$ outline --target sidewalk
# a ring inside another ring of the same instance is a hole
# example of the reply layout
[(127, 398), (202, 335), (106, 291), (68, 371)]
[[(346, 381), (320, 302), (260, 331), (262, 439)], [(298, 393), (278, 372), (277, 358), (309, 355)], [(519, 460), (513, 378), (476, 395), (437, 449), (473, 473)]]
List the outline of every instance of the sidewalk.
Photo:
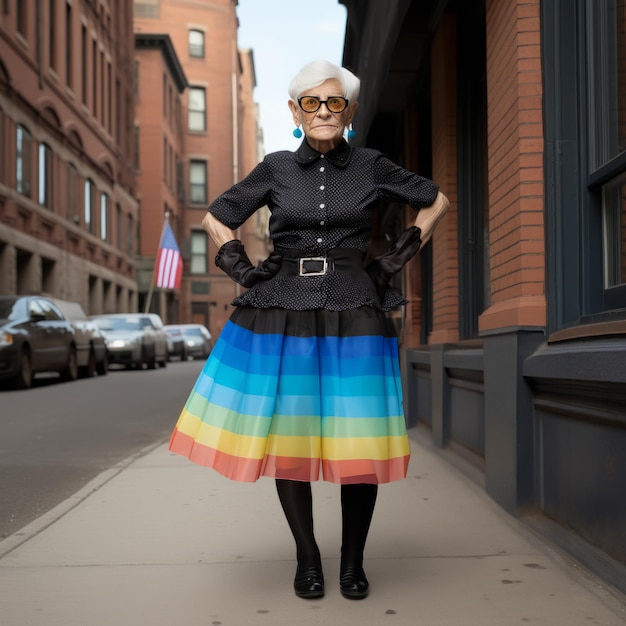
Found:
[(626, 607), (602, 586), (534, 537), (524, 526), (497, 507), (478, 487), (426, 445), (412, 439), (413, 454), (407, 480), (382, 486), (368, 542), (365, 567), (371, 584), (371, 595), (363, 601), (348, 601), (339, 594), (340, 503), (337, 485), (314, 483), (316, 530), (324, 561), (327, 593), (323, 600), (299, 600), (291, 590), (295, 566), (293, 542), (277, 499), (273, 481), (265, 478), (254, 484), (234, 483), (168, 452), (163, 445), (102, 475), (64, 504), (0, 544), (0, 625), (5, 626), (305, 626), (313, 624), (363, 626), (504, 626), (529, 623), (553, 626), (614, 626), (626, 624)]

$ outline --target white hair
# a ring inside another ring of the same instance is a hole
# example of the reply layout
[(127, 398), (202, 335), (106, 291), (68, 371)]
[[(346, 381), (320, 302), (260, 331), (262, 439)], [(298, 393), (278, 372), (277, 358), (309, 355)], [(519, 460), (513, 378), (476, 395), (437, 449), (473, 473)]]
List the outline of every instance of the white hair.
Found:
[(350, 102), (356, 101), (358, 99), (360, 87), (360, 80), (349, 70), (324, 60), (317, 60), (304, 65), (296, 75), (290, 82), (288, 91), (292, 100), (296, 102), (299, 97), (306, 91), (320, 85), (327, 80), (332, 79), (337, 79), (341, 84), (343, 88), (345, 98)]

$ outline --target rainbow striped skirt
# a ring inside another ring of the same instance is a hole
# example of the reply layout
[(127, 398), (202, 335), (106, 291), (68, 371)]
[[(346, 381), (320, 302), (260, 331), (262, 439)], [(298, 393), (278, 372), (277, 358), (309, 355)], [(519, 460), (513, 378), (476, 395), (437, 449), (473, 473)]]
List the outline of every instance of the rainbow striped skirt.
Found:
[(368, 307), (339, 311), (318, 310), (302, 311), (241, 307), (236, 309), (219, 336), (214, 348), (192, 390), (170, 439), (169, 449), (236, 481), (256, 481), (260, 476), (307, 481), (324, 480), (338, 484), (391, 482), (405, 477), (409, 458), (409, 445), (403, 413), (397, 339), (393, 323), (382, 313)]

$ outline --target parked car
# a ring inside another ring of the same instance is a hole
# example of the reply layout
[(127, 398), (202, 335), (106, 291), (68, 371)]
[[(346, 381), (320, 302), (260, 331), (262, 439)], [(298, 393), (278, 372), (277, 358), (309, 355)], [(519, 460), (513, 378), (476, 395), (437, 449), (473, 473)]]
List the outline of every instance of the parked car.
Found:
[(171, 328), (179, 329), (182, 333), (185, 341), (187, 356), (193, 358), (207, 358), (212, 349), (213, 345), (212, 337), (210, 331), (204, 326), (200, 324), (179, 324), (177, 325), (170, 325), (166, 328), (173, 329)]
[(162, 367), (166, 367), (168, 359), (167, 337), (161, 318), (155, 314), (125, 313), (119, 314), (96, 315), (90, 318), (104, 335), (106, 341), (109, 364), (122, 364), (128, 367), (142, 368), (145, 363), (149, 369), (154, 369), (157, 363)]
[(108, 371), (108, 358), (106, 344), (104, 336), (100, 330), (87, 316), (79, 303), (56, 299), (52, 301), (70, 322), (74, 329), (77, 352), (77, 361), (80, 375), (86, 377), (92, 377), (96, 374), (101, 375), (106, 375)]
[(182, 330), (178, 326), (172, 325), (165, 325), (164, 327), (168, 337), (168, 353), (170, 357), (179, 357), (180, 361), (188, 360), (188, 355), (187, 348)]
[(58, 372), (63, 380), (75, 380), (78, 376), (77, 353), (74, 328), (58, 308), (50, 299), (39, 296), (0, 296), (0, 378), (7, 380), (16, 388), (29, 388), (32, 384), (35, 374), (43, 372)]

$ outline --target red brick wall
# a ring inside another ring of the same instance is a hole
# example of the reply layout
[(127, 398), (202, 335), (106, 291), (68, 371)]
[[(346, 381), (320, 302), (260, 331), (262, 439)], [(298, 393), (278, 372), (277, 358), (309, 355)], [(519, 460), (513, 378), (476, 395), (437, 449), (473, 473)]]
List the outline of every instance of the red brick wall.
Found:
[(540, 29), (540, 1), (514, 0), (504, 3), (498, 0), (488, 0), (486, 8), (487, 32), (488, 143), (489, 219), (491, 266), (491, 307), (479, 318), (479, 329), (483, 331), (496, 328), (520, 325), (546, 325), (545, 283), (543, 146)]
[(459, 319), (458, 310), (458, 246), (456, 188), (457, 173), (456, 126), (456, 21), (454, 16), (445, 16), (434, 38), (432, 52), (432, 115), (433, 179), (450, 201), (450, 208), (438, 226), (432, 239), (433, 253), (433, 329), (428, 343), (440, 343), (458, 340)]

